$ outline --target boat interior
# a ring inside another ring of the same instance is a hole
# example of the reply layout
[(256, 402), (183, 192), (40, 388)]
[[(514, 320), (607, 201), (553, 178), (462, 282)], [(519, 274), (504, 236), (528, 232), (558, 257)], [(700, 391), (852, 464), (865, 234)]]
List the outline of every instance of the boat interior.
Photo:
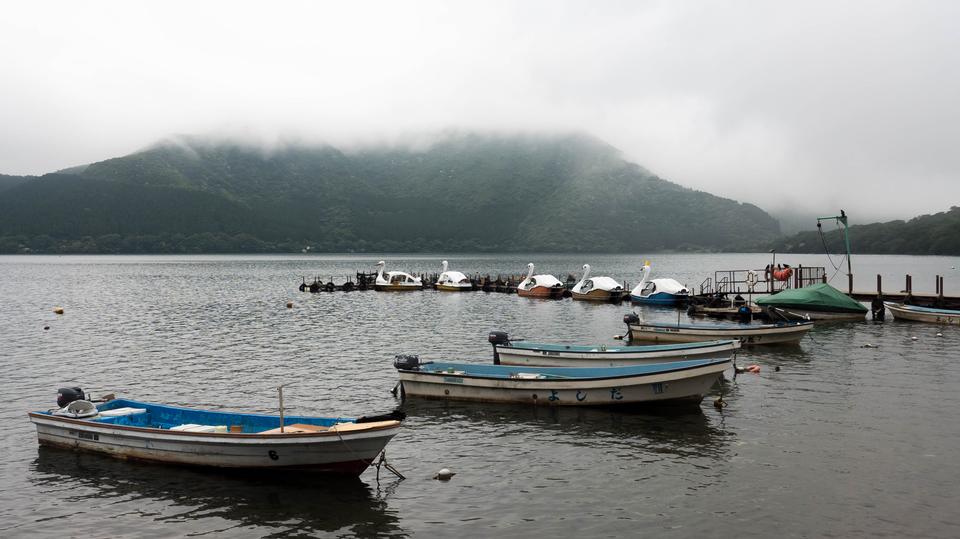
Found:
[[(97, 404), (97, 415), (81, 418), (87, 421), (123, 426), (160, 429), (186, 432), (264, 434), (280, 433), (280, 416), (256, 414), (246, 414), (193, 409), (147, 403), (124, 399), (115, 399), (104, 403)], [(284, 416), (284, 433), (322, 432), (337, 424), (339, 430), (343, 430), (339, 423), (354, 423), (354, 418), (335, 418), (292, 416)], [(51, 415), (59, 415), (54, 412), (42, 412)]]

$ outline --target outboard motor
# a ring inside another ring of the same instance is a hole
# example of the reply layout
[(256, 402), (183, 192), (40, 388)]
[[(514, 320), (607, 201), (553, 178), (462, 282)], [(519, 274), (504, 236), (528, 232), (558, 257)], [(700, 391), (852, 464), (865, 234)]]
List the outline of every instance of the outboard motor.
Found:
[(623, 320), (625, 324), (629, 325), (634, 324), (639, 324), (640, 320), (638, 315), (635, 313), (631, 313), (623, 315)]
[(488, 340), (493, 346), (494, 354), (493, 363), (496, 365), (500, 365), (500, 358), (497, 346), (509, 346), (510, 342), (509, 337), (507, 332), (497, 331), (491, 331), (488, 336)]
[(397, 370), (419, 370), (420, 362), (418, 355), (396, 354), (394, 361), (394, 365)]
[(752, 313), (749, 307), (743, 305), (738, 308), (737, 314), (738, 318), (741, 323), (750, 323), (752, 319)]
[(878, 296), (872, 300), (871, 305), (871, 316), (873, 320), (880, 321), (884, 321), (885, 317), (885, 306), (882, 297)]
[(491, 331), (488, 336), (488, 340), (491, 344), (495, 345), (510, 345), (509, 337), (507, 332), (499, 331)]
[(80, 387), (71, 387), (69, 388), (62, 388), (58, 389), (57, 402), (58, 408), (63, 408), (72, 402), (79, 400), (86, 400), (86, 396)]

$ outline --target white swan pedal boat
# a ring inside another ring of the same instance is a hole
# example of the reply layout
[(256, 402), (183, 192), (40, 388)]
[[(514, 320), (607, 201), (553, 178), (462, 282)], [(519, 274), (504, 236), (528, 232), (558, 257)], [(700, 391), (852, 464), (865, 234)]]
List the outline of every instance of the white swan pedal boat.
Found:
[(608, 406), (654, 404), (698, 404), (731, 365), (731, 359), (708, 359), (619, 367), (581, 368), (488, 365), (462, 363), (421, 363), (417, 357), (400, 355), (394, 361), (400, 377), (401, 395), (428, 398), (486, 402), (521, 403), (551, 406)]
[(635, 365), (695, 359), (721, 359), (730, 358), (742, 346), (738, 339), (655, 345), (573, 345), (538, 343), (522, 341), (511, 341), (507, 333), (498, 331), (489, 333), (488, 339), (494, 348), (494, 364), (511, 365), (564, 367), (611, 367)]
[(294, 470), (359, 475), (370, 465), (400, 428), (402, 416), (392, 414), (384, 416), (354, 419), (350, 418), (285, 416), (282, 430), (279, 416), (192, 409), (123, 399), (116, 399), (101, 403), (76, 399), (60, 409), (28, 413), (30, 420), (36, 425), (39, 445), (102, 453), (114, 457), (186, 465), (249, 469)]

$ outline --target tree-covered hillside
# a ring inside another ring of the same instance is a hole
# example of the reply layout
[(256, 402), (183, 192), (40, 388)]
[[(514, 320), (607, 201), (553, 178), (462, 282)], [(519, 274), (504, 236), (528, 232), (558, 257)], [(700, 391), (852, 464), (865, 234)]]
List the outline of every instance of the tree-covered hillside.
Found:
[(231, 143), (184, 138), (129, 155), (22, 182), (0, 192), (0, 252), (178, 252), (291, 251), (308, 245), (318, 251), (543, 251), (644, 252), (668, 250), (721, 250), (737, 248), (746, 229), (755, 238), (773, 240), (779, 233), (777, 222), (759, 208), (670, 183), (623, 159), (617, 150), (588, 136), (489, 136), (471, 134), (447, 136), (424, 149), (374, 147), (345, 151), (328, 146), (289, 146), (270, 151)]
[(27, 176), (12, 176), (8, 175), (0, 174), (0, 192), (2, 192), (27, 182), (33, 177)]
[[(900, 220), (863, 225), (850, 226), (849, 233), (852, 252), (862, 254), (960, 255), (960, 207), (953, 206), (949, 211), (930, 215), (923, 215), (907, 221)], [(842, 231), (824, 223), (823, 240), (817, 232), (805, 232), (775, 241), (770, 245), (781, 252), (810, 253), (824, 253), (824, 241), (829, 252), (845, 252)]]

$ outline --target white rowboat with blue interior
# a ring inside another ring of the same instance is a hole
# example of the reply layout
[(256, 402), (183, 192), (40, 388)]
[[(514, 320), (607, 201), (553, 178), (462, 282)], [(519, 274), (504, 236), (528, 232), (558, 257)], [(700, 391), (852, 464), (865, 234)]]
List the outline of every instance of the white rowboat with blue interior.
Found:
[(743, 345), (779, 344), (797, 342), (813, 328), (813, 322), (783, 322), (772, 324), (687, 324), (652, 323), (641, 321), (636, 314), (626, 314), (624, 320), (628, 327), (628, 338), (633, 342), (642, 341), (660, 343), (694, 342), (721, 339), (739, 339)]
[(889, 302), (884, 302), (885, 306), (889, 309), (896, 319), (942, 324), (960, 325), (960, 310), (941, 309), (902, 304)]
[(355, 419), (349, 418), (284, 416), (282, 430), (279, 416), (191, 409), (115, 398), (99, 405), (86, 400), (72, 400), (60, 409), (28, 413), (30, 420), (36, 425), (39, 444), (109, 455), (114, 457), (174, 464), (224, 468), (310, 471), (358, 475), (366, 469), (399, 431), (400, 422), (395, 415)]
[(655, 345), (579, 345), (551, 344), (520, 341), (511, 341), (507, 333), (496, 331), (489, 334), (488, 339), (494, 348), (494, 364), (511, 365), (566, 367), (613, 367), (696, 359), (722, 359), (729, 358), (742, 346), (738, 339)]
[(406, 396), (469, 401), (531, 404), (553, 406), (601, 406), (622, 405), (699, 403), (732, 364), (731, 359), (708, 359), (619, 367), (581, 368), (485, 365), (463, 363), (420, 363), (416, 356), (398, 356), (395, 363), (400, 379), (401, 393)]

